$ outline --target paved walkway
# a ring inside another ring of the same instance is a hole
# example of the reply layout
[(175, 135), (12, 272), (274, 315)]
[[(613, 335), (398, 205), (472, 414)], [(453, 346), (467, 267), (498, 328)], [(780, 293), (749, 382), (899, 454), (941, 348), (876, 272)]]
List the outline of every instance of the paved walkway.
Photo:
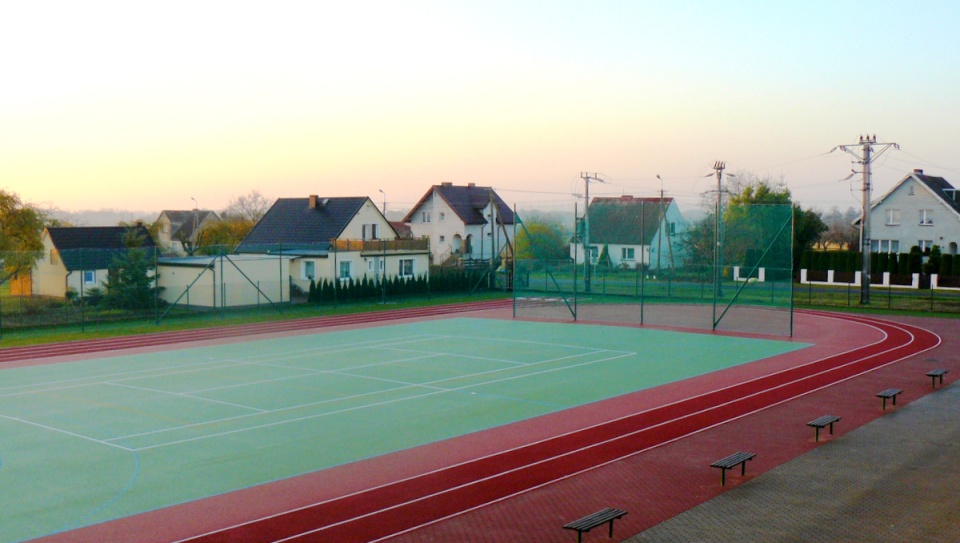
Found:
[(960, 541), (960, 384), (952, 384), (903, 406), (855, 430), (834, 439), (715, 498), (624, 541), (631, 543), (668, 542), (698, 543), (741, 542), (937, 542)]

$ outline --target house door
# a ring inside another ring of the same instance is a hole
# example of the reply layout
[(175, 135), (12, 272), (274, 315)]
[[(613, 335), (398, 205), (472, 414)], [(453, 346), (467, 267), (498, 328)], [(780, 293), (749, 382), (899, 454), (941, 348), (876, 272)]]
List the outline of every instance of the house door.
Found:
[(452, 249), (453, 254), (460, 254), (462, 249), (463, 242), (462, 238), (459, 234), (455, 234), (453, 238), (453, 242)]
[(954, 255), (958, 254), (957, 253), (958, 246), (956, 242), (950, 242), (948, 252), (949, 250), (949, 254)]
[(468, 235), (466, 238), (465, 243), (463, 249), (464, 254), (472, 255), (473, 251), (472, 246), (472, 235)]

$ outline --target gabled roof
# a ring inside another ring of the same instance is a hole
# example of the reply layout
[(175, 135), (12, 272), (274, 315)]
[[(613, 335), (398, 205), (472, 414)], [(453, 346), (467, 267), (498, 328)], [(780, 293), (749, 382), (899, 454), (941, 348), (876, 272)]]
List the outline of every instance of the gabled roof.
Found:
[(220, 219), (216, 212), (208, 210), (163, 210), (160, 215), (166, 215), (171, 224), (170, 233), (171, 238), (179, 237), (189, 238), (193, 235), (194, 225), (200, 226), (203, 222), (209, 218), (219, 221)]
[[(329, 248), (332, 240), (337, 239), (369, 198), (365, 197), (338, 197), (324, 198), (312, 196), (308, 198), (279, 198), (254, 227), (237, 248), (237, 252), (263, 252), (267, 250), (303, 248)], [(311, 208), (311, 201), (315, 202), (315, 206)]]
[[(661, 198), (635, 198), (630, 195), (620, 197), (597, 197), (592, 200), (589, 206), (589, 244), (651, 245), (660, 223), (661, 213)], [(673, 203), (673, 198), (663, 198), (663, 212)]]
[[(942, 177), (926, 175), (921, 169), (916, 169), (906, 176), (886, 193), (882, 196), (871, 203), (870, 207), (871, 211), (883, 202), (901, 186), (908, 181), (912, 179), (924, 186), (947, 206), (960, 216), (960, 202), (957, 201), (960, 196), (953, 186)], [(862, 214), (854, 220), (852, 224), (859, 225)]]
[(489, 205), (492, 198), (496, 206), (500, 224), (514, 224), (514, 214), (510, 208), (491, 187), (481, 187), (471, 183), (465, 186), (456, 186), (449, 182), (434, 186), (426, 193), (404, 218), (402, 222), (409, 222), (423, 204), (435, 193), (443, 199), (463, 222), (466, 225), (478, 225), (487, 223), (482, 211)]
[(957, 196), (954, 187), (942, 177), (938, 177), (925, 175), (921, 172), (915, 172), (911, 175), (919, 180), (925, 185), (949, 207), (960, 215), (960, 202), (956, 201)]
[(147, 229), (141, 225), (130, 227), (121, 226), (113, 227), (48, 227), (46, 231), (65, 266), (68, 271), (106, 269), (112, 267), (117, 259), (125, 258), (128, 249), (123, 242), (128, 231), (133, 230), (143, 240), (141, 247), (153, 249), (155, 244)]

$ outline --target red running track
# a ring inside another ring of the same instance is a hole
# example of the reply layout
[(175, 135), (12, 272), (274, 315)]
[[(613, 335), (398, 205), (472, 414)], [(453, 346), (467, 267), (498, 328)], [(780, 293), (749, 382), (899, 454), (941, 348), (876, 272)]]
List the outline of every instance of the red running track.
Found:
[[(880, 341), (729, 386), (576, 430), (415, 476), (189, 538), (181, 542), (202, 543), (245, 541), (368, 542), (384, 539), (473, 510), (625, 458), (804, 395), (937, 347), (941, 338), (920, 328), (865, 317), (843, 316), (847, 320), (878, 329), (885, 335)], [(836, 319), (836, 313), (804, 312)]]

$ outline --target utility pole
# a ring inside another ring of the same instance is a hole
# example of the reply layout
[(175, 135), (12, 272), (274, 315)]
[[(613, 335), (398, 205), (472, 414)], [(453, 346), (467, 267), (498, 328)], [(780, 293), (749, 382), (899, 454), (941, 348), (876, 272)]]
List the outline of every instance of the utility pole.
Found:
[(585, 292), (591, 292), (591, 266), (590, 262), (592, 255), (589, 243), (589, 187), (591, 181), (597, 181), (605, 184), (605, 181), (599, 177), (597, 173), (589, 174), (591, 173), (581, 172), (580, 177), (584, 180), (585, 184), (584, 239), (583, 241), (584, 249), (584, 280)]
[[(885, 143), (877, 144), (876, 135), (860, 135), (858, 144), (840, 145), (839, 149), (852, 155), (862, 167), (862, 207), (860, 231), (860, 246), (862, 257), (861, 282), (861, 293), (860, 304), (865, 305), (870, 304), (871, 261), (870, 254), (871, 250), (870, 227), (869, 215), (871, 198), (871, 171), (870, 164), (885, 151), (892, 147), (899, 149), (899, 145), (895, 143)], [(879, 151), (874, 153), (873, 146), (882, 147)], [(855, 147), (859, 147), (860, 155), (855, 154)]]

